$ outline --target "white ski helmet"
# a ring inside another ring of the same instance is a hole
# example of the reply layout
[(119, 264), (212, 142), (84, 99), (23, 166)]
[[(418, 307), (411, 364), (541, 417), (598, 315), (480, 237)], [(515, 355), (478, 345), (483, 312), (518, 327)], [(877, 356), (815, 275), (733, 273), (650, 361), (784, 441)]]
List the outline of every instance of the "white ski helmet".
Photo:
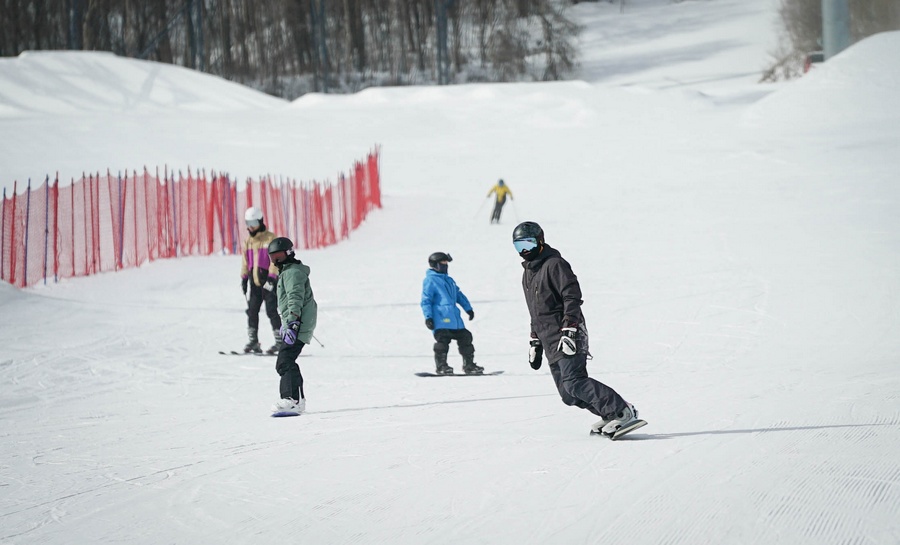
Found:
[(263, 217), (262, 211), (257, 207), (251, 207), (246, 210), (245, 215), (245, 221), (249, 222), (251, 221), (255, 221), (257, 222), (262, 221)]

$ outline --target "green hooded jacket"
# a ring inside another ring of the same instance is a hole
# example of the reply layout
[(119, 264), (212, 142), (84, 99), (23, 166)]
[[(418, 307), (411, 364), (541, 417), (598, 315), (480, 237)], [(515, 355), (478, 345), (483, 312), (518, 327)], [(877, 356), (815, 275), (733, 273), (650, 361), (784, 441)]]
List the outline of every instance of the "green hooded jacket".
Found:
[(310, 268), (298, 261), (285, 263), (280, 272), (277, 287), (278, 307), (284, 325), (294, 321), (299, 321), (301, 325), (297, 337), (301, 341), (306, 345), (311, 342), (317, 319), (317, 306), (309, 280)]

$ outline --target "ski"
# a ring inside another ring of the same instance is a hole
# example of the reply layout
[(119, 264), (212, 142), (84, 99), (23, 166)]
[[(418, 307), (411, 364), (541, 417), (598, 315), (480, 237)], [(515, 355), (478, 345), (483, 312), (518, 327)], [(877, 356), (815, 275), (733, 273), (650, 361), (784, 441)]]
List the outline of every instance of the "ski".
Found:
[(590, 435), (598, 435), (606, 437), (614, 441), (629, 433), (648, 424), (646, 421), (638, 419), (633, 421), (628, 425), (620, 428), (610, 435), (591, 430)]
[(277, 356), (277, 353), (270, 353), (266, 351), (262, 352), (242, 352), (231, 350), (233, 351), (221, 351), (217, 352), (221, 355), (232, 356)]
[(416, 372), (415, 375), (421, 377), (462, 377), (485, 376), (494, 376), (502, 374), (505, 371), (496, 371), (492, 372), (486, 372), (475, 374), (465, 374), (461, 373), (447, 374), (439, 374), (428, 372)]

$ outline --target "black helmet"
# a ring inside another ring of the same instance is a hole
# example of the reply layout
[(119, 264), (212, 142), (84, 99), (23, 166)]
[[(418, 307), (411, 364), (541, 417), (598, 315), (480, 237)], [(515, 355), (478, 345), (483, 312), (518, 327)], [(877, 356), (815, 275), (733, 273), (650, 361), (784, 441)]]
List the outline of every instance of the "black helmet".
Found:
[(544, 234), (542, 229), (536, 222), (522, 222), (513, 230), (513, 244), (517, 252), (524, 260), (529, 261), (536, 259), (543, 249), (544, 239)]
[(293, 244), (289, 238), (283, 237), (278, 237), (273, 239), (268, 246), (268, 253), (270, 254), (282, 251), (286, 252), (289, 255), (293, 255)]
[(513, 241), (529, 238), (534, 238), (540, 242), (544, 242), (544, 233), (539, 224), (529, 221), (521, 223), (515, 227), (512, 236)]
[(436, 252), (431, 254), (428, 258), (428, 263), (430, 268), (435, 269), (438, 263), (445, 261), (450, 262), (452, 261), (452, 257), (448, 253), (442, 252)]

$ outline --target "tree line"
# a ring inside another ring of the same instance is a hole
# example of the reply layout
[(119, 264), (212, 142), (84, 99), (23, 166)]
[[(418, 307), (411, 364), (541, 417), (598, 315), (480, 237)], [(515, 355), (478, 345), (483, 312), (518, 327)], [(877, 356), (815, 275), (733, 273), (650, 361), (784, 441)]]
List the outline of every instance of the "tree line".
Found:
[(65, 50), (110, 51), (118, 55), (175, 64), (207, 72), (290, 99), (308, 92), (352, 92), (372, 85), (401, 85), (479, 81), (524, 81), (564, 79), (575, 67), (574, 41), (579, 28), (565, 16), (565, 0), (143, 0), (0, 0), (0, 56), (14, 56), (26, 50)]
[[(19, 0), (0, 0), (0, 56), (14, 56), (26, 50), (63, 50), (110, 51), (118, 55), (175, 64), (214, 74), (290, 100), (308, 92), (353, 92), (369, 86), (447, 83), (556, 80), (572, 76), (576, 63), (575, 41), (580, 28), (565, 15), (566, 8), (579, 0)], [(776, 80), (801, 75), (806, 54), (821, 49), (822, 0), (780, 0), (781, 41), (761, 79)], [(900, 0), (849, 0), (853, 42), (882, 31), (900, 29)]]

